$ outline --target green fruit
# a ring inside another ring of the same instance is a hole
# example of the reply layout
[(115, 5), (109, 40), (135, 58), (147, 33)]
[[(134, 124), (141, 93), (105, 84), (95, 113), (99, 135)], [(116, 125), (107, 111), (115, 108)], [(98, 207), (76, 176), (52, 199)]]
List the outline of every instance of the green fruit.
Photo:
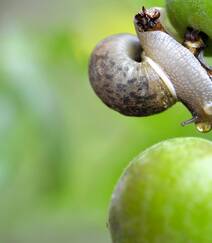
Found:
[(198, 138), (178, 138), (163, 142), (150, 148), (133, 160), (120, 179), (113, 194), (109, 214), (109, 226), (112, 237), (113, 243), (212, 243), (212, 142)]
[(212, 1), (210, 0), (197, 0), (199, 1), (191, 0), (167, 0), (166, 3), (167, 12), (170, 19), (174, 27), (183, 35), (185, 31), (188, 26), (192, 27), (198, 30), (200, 30), (204, 32), (212, 39)]

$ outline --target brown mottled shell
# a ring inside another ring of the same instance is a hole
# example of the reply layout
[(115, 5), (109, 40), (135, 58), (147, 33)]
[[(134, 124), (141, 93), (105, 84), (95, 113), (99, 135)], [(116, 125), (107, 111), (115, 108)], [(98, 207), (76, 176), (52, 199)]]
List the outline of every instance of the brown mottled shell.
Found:
[(172, 94), (164, 82), (160, 77), (145, 59), (141, 60), (142, 51), (140, 43), (137, 37), (129, 34), (121, 34), (117, 35), (114, 35), (107, 38), (99, 43), (94, 50), (91, 56), (89, 67), (89, 76), (92, 87), (101, 100), (109, 107), (127, 116), (146, 116), (158, 113), (165, 110), (176, 102), (176, 98)]

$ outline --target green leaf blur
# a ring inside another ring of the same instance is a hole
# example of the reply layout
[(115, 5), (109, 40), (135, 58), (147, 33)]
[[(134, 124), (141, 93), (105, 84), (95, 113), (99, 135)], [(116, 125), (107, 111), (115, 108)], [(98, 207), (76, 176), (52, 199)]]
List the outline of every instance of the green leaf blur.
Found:
[(212, 133), (205, 135), (199, 134), (193, 126), (182, 128), (179, 123), (189, 118), (191, 114), (179, 103), (167, 111), (155, 116), (144, 118), (133, 118), (125, 117), (111, 110), (101, 103), (90, 87), (87, 71), (89, 56), (97, 42), (108, 35), (123, 32), (134, 32), (132, 21), (133, 15), (144, 5), (148, 7), (164, 5), (164, 1), (140, 1), (136, 0), (102, 1), (98, 0), (84, 1), (65, 0), (59, 1), (40, 1), (19, 1), (2, 1), (0, 12), (1, 41), (0, 48), (0, 136), (0, 190), (1, 194), (0, 207), (0, 242), (44, 243), (49, 242), (91, 243), (96, 242), (106, 243), (110, 241), (106, 223), (109, 202), (113, 188), (122, 171), (131, 159), (143, 150), (151, 145), (168, 138), (183, 136), (193, 136), (211, 139)]

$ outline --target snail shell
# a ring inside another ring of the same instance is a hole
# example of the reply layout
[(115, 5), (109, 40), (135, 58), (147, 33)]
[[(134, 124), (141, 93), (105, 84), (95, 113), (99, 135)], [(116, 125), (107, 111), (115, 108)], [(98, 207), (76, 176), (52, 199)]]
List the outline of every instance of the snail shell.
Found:
[(115, 110), (125, 115), (132, 116), (146, 116), (158, 113), (168, 108), (176, 102), (176, 95), (172, 84), (168, 77), (150, 58), (146, 58), (142, 53), (143, 51), (140, 44), (139, 39), (135, 36), (128, 34), (120, 34), (111, 36), (100, 42), (93, 51), (90, 61), (89, 70), (89, 76), (91, 84), (95, 92), (106, 105)]

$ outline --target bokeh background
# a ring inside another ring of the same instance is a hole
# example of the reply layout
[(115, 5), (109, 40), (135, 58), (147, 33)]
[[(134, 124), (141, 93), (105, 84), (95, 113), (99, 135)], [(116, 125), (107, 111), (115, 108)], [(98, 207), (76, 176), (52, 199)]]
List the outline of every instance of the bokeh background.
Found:
[(109, 201), (115, 184), (128, 162), (144, 149), (162, 140), (174, 137), (185, 136), (194, 136), (212, 139), (212, 133), (200, 135), (192, 125), (182, 129), (179, 123), (191, 117), (188, 111), (179, 103), (167, 111), (155, 116), (144, 118), (133, 118), (125, 117), (111, 110), (101, 103), (94, 93), (89, 84), (87, 71), (89, 56), (96, 43), (103, 38), (111, 34), (123, 32), (134, 32), (132, 21), (132, 16), (143, 6), (163, 6), (165, 1), (125, 0), (108, 1), (96, 0), (59, 0), (0, 0), (0, 161), (0, 242), (5, 243), (45, 243), (50, 242), (91, 243), (95, 242), (102, 243), (110, 242), (110, 237), (106, 226)]

